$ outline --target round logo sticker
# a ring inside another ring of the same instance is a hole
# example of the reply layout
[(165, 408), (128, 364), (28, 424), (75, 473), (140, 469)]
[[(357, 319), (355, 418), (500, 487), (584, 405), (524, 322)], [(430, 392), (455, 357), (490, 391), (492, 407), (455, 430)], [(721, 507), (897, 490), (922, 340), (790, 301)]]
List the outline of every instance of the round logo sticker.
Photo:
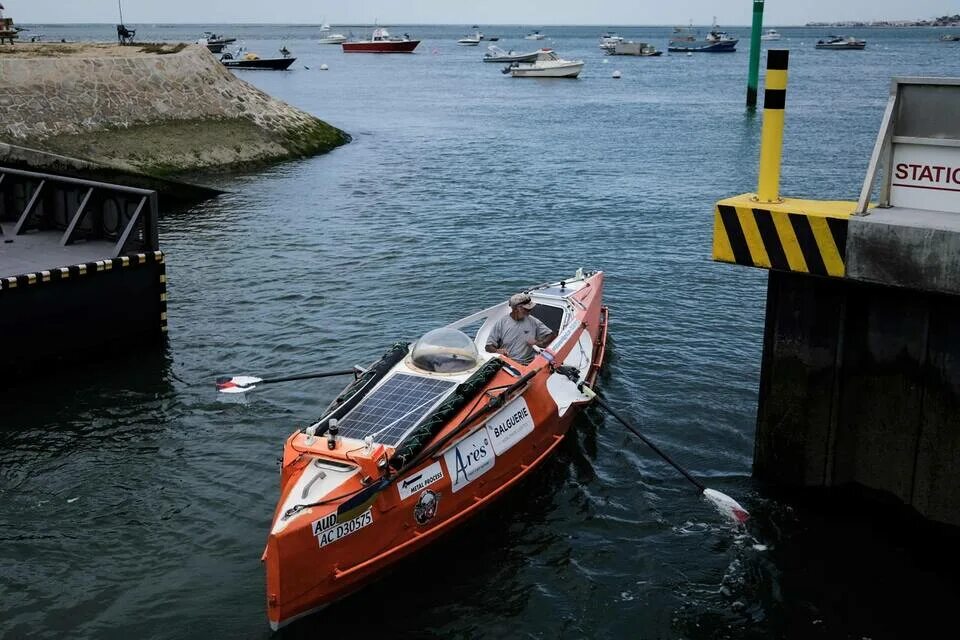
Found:
[(439, 495), (431, 490), (424, 490), (421, 494), (414, 508), (414, 517), (417, 523), (421, 525), (425, 524), (434, 518), (436, 514), (439, 501)]

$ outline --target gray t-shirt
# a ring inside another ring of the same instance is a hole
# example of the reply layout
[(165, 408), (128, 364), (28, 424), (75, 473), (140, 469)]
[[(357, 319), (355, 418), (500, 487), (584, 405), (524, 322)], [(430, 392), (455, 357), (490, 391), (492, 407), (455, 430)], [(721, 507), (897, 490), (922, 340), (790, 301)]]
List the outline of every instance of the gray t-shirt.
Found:
[(552, 332), (543, 322), (531, 315), (526, 316), (523, 320), (517, 321), (508, 315), (500, 318), (496, 321), (492, 328), (487, 341), (487, 345), (497, 348), (506, 348), (510, 357), (524, 364), (531, 362), (536, 354), (531, 345), (527, 344), (529, 339), (540, 341), (550, 336)]

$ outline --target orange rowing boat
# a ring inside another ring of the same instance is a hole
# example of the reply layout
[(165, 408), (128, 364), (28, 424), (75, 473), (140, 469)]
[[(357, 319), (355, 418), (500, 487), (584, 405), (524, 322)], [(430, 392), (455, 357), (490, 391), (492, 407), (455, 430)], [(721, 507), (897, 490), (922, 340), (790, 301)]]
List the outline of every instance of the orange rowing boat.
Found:
[(285, 442), (281, 475), (281, 492), (263, 558), (266, 565), (268, 618), (274, 630), (316, 611), (375, 580), (387, 566), (424, 547), (503, 494), (544, 461), (563, 440), (578, 409), (591, 401), (579, 383), (593, 384), (604, 359), (608, 311), (602, 304), (603, 272), (578, 273), (570, 279), (529, 289), (535, 307), (532, 312), (557, 335), (528, 365), (484, 350), (493, 323), (509, 311), (505, 302), (428, 333), (413, 344), (396, 344), (376, 363), (358, 373), (317, 422), (292, 434)]

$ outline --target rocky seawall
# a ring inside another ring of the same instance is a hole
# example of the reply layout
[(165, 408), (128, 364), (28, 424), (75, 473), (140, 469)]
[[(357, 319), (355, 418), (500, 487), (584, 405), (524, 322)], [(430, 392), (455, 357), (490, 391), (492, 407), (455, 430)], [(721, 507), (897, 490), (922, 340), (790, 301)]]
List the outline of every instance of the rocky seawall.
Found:
[(0, 48), (0, 141), (81, 159), (122, 170), (164, 175), (226, 166), (242, 167), (326, 152), (351, 140), (348, 134), (299, 109), (275, 99), (235, 76), (201, 45), (187, 45), (19, 44)]

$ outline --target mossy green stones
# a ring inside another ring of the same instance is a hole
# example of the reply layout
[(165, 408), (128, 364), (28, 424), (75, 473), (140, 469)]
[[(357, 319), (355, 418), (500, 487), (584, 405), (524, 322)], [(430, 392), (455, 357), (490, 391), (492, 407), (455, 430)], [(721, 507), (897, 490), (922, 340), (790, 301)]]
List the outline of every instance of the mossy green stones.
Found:
[(325, 152), (351, 141), (349, 134), (315, 118), (305, 123), (286, 129), (284, 135), (288, 148), (301, 156), (308, 156), (321, 152)]
[(245, 169), (261, 166), (285, 159), (303, 157), (327, 152), (352, 140), (348, 134), (311, 116), (295, 124), (277, 124), (278, 131), (270, 130), (245, 117), (164, 121), (123, 127), (102, 128), (88, 133), (61, 135), (30, 141), (29, 145), (52, 152), (109, 166), (160, 176), (211, 169)]

